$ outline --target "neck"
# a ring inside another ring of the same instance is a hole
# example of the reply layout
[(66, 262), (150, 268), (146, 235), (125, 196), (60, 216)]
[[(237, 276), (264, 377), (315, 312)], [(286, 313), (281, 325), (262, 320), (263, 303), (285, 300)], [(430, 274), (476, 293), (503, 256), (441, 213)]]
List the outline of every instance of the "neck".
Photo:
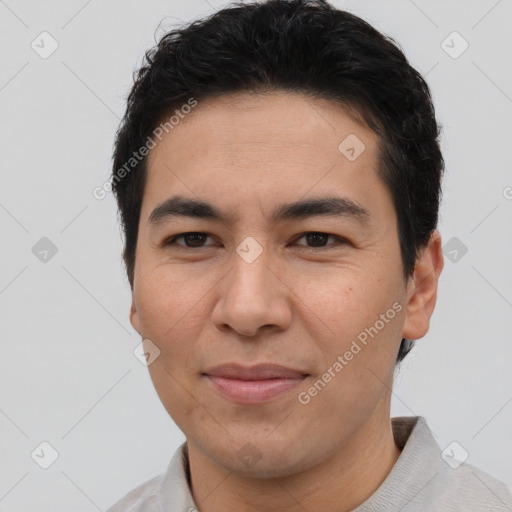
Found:
[(257, 510), (263, 510), (271, 512), (304, 512), (304, 510), (321, 510), (325, 512), (349, 512), (367, 500), (378, 488), (390, 472), (400, 455), (400, 451), (395, 444), (389, 414), (377, 424), (375, 420), (367, 422), (341, 449), (335, 452), (327, 459), (305, 471), (276, 478), (248, 478), (220, 467), (204, 454), (196, 444), (187, 441), (189, 459), (192, 494), (200, 512), (212, 512), (220, 510), (227, 512), (247, 512)]

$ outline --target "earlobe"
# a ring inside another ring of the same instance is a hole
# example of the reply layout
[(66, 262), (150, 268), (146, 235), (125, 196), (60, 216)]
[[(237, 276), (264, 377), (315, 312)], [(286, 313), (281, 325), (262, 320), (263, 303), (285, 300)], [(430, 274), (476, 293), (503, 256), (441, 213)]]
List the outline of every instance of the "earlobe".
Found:
[(430, 319), (432, 315), (436, 303), (438, 280), (444, 265), (442, 249), (441, 237), (438, 231), (434, 230), (426, 247), (421, 249), (417, 259), (414, 273), (407, 283), (407, 295), (405, 319), (403, 331), (403, 337), (411, 340), (415, 340), (421, 338), (428, 332)]
[(134, 300), (132, 297), (132, 302), (131, 304), (129, 318), (130, 316), (130, 322), (133, 328), (140, 334), (141, 334), (140, 327), (140, 322), (137, 310), (135, 304)]

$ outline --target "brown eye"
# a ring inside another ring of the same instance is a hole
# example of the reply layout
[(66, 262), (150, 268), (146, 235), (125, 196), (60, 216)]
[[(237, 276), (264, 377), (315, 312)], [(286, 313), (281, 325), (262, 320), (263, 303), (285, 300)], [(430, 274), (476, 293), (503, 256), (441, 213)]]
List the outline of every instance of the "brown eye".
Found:
[[(165, 242), (165, 245), (177, 245), (184, 246), (187, 248), (199, 248), (204, 247), (203, 243), (209, 235), (205, 233), (197, 232), (191, 232), (187, 233), (183, 233), (172, 237)], [(175, 243), (179, 239), (183, 239), (186, 243)]]
[[(341, 238), (327, 233), (317, 232), (307, 232), (302, 235), (298, 240), (304, 238), (309, 247), (313, 249), (316, 248), (331, 248), (330, 246), (334, 244), (326, 244), (329, 238), (333, 238), (339, 243), (344, 243), (345, 241)], [(303, 245), (302, 243), (297, 245)], [(336, 243), (333, 245), (337, 245)]]

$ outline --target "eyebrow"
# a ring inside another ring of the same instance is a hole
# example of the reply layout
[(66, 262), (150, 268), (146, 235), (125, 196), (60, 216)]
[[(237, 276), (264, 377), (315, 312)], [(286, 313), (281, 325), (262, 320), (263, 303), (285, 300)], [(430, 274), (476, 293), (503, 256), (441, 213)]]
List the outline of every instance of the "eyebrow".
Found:
[[(275, 208), (271, 216), (271, 221), (278, 222), (289, 220), (300, 220), (311, 217), (320, 216), (343, 217), (353, 219), (363, 224), (367, 224), (370, 217), (369, 212), (364, 207), (348, 198), (332, 196), (297, 201), (292, 203), (286, 203)], [(236, 221), (237, 216), (232, 213), (223, 212), (215, 206), (206, 202), (177, 195), (169, 198), (157, 206), (151, 213), (148, 219), (148, 225), (157, 226), (172, 218), (190, 218), (215, 220), (231, 225)]]

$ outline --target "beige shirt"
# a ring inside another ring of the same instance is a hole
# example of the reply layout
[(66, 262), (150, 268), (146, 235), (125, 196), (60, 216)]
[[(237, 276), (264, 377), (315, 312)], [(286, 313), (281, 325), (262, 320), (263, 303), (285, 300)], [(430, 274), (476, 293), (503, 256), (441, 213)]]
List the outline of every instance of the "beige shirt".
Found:
[[(512, 512), (512, 494), (506, 485), (466, 462), (460, 464), (456, 459), (457, 453), (464, 453), (457, 446), (447, 449), (444, 457), (423, 416), (391, 418), (395, 442), (402, 451), (391, 471), (378, 489), (363, 503), (351, 512), (455, 512)], [(156, 477), (139, 486), (110, 508), (106, 512), (195, 512), (199, 510), (192, 497), (188, 480), (188, 460), (185, 441), (175, 452), (165, 474)]]

